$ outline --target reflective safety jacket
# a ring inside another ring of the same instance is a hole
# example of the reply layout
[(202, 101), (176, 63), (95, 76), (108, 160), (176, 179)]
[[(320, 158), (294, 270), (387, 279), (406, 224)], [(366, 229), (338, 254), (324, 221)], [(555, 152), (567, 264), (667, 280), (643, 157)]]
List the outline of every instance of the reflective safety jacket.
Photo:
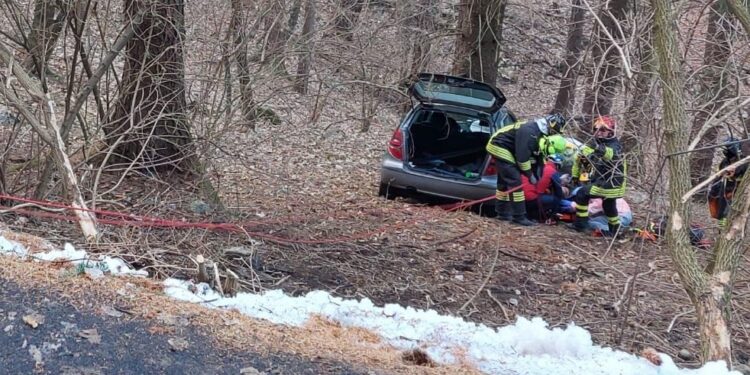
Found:
[[(593, 186), (591, 192), (592, 195), (602, 196), (608, 198), (619, 198), (623, 196), (625, 192), (627, 168), (621, 145), (617, 138), (608, 138), (606, 139), (596, 139), (594, 146), (586, 145), (583, 146), (573, 166), (572, 173), (573, 178), (578, 179), (582, 172), (590, 172), (590, 180)], [(582, 171), (581, 164), (589, 164), (591, 171)]]
[(540, 155), (539, 148), (539, 139), (545, 135), (539, 129), (535, 120), (529, 121), (520, 121), (503, 127), (496, 131), (490, 138), (486, 147), (486, 150), (497, 159), (503, 160), (517, 165), (521, 172), (528, 177), (532, 174), (532, 158), (536, 163), (536, 165), (543, 165)]

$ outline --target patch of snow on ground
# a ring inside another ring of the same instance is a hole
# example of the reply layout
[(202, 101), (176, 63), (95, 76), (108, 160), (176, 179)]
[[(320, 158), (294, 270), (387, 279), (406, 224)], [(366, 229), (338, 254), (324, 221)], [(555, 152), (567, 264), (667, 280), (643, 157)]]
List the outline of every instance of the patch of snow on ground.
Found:
[[(729, 372), (724, 362), (711, 362), (696, 370), (678, 368), (669, 356), (661, 354), (663, 363), (660, 367), (631, 354), (594, 345), (590, 333), (572, 323), (566, 328), (549, 328), (542, 318), (527, 319), (520, 316), (515, 324), (495, 329), (458, 318), (439, 314), (433, 310), (421, 310), (394, 304), (377, 307), (369, 299), (345, 300), (322, 291), (314, 291), (300, 297), (287, 296), (279, 289), (260, 294), (240, 293), (235, 297), (225, 299), (207, 285), (176, 279), (164, 280), (166, 294), (176, 299), (218, 308), (233, 308), (248, 316), (291, 326), (301, 326), (314, 314), (345, 326), (365, 328), (378, 334), (388, 343), (399, 349), (422, 349), (437, 363), (454, 364), (466, 359), (487, 374), (530, 375), (565, 374), (606, 375), (742, 375), (737, 371)], [(77, 250), (66, 242), (64, 249), (32, 254), (33, 259), (52, 261), (65, 260), (122, 275), (147, 275), (146, 271), (135, 271), (122, 259), (106, 257), (100, 260), (91, 260), (86, 252)], [(0, 253), (26, 257), (27, 251), (23, 245), (0, 236)]]
[(368, 299), (358, 300), (345, 300), (322, 291), (315, 291), (300, 297), (289, 297), (278, 289), (261, 294), (239, 293), (236, 297), (223, 298), (206, 284), (198, 284), (176, 279), (169, 279), (164, 282), (166, 293), (174, 298), (220, 308), (234, 308), (247, 315), (280, 324), (302, 326), (311, 315), (318, 315), (345, 326), (366, 328), (380, 335), (385, 341), (399, 349), (422, 349), (437, 363), (454, 364), (463, 358), (456, 357), (461, 353), (480, 370), (489, 374), (537, 375), (558, 374), (613, 375), (740, 375), (739, 372), (729, 372), (723, 362), (712, 362), (697, 370), (679, 369), (668, 355), (662, 355), (663, 364), (658, 367), (643, 359), (627, 353), (594, 345), (589, 332), (573, 324), (564, 329), (558, 328), (550, 329), (542, 318), (519, 318), (515, 324), (497, 329), (465, 321), (456, 317), (441, 315), (433, 310), (425, 311), (393, 304), (377, 307)]
[(7, 239), (0, 235), (0, 253), (7, 255), (26, 256), (27, 252), (26, 248), (18, 242)]
[(63, 250), (54, 250), (47, 252), (31, 254), (31, 257), (38, 260), (51, 261), (70, 261), (74, 264), (76, 264), (86, 260), (87, 259), (87, 255), (86, 251), (82, 250), (76, 250), (73, 245), (69, 243), (65, 243)]
[(101, 273), (108, 272), (114, 275), (148, 276), (148, 272), (141, 270), (135, 270), (122, 259), (105, 256), (98, 259), (94, 259), (88, 255), (86, 251), (82, 250), (76, 250), (74, 246), (69, 243), (65, 243), (63, 250), (50, 250), (52, 251), (29, 254), (25, 247), (17, 242), (5, 238), (0, 235), (0, 254), (13, 255), (23, 257), (28, 256), (36, 260), (45, 261), (67, 261), (74, 265), (83, 264), (84, 269), (95, 269), (101, 271)]

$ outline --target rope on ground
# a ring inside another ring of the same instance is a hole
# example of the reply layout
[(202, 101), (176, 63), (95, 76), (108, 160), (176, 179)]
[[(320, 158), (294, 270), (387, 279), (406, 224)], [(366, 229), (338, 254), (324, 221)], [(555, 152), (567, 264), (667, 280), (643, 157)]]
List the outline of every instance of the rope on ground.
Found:
[(176, 220), (171, 220), (154, 217), (136, 215), (112, 211), (76, 207), (56, 202), (36, 200), (9, 195), (0, 194), (0, 198), (12, 201), (23, 202), (23, 204), (5, 210), (2, 212), (13, 212), (34, 217), (73, 222), (78, 221), (77, 217), (61, 213), (33, 211), (25, 208), (30, 205), (55, 208), (57, 212), (61, 212), (65, 210), (82, 210), (96, 214), (98, 222), (103, 224), (117, 226), (148, 227), (182, 229), (201, 229), (215, 231), (223, 231), (239, 233), (283, 245), (299, 244), (304, 245), (325, 245), (354, 242), (367, 239), (383, 233), (392, 232), (405, 228), (415, 223), (423, 217), (418, 217), (398, 223), (385, 224), (373, 230), (360, 232), (348, 236), (320, 239), (294, 239), (277, 236), (250, 229), (254, 227), (276, 223), (285, 222), (284, 220), (274, 220), (270, 222), (257, 221), (251, 222), (231, 223), (191, 222)]

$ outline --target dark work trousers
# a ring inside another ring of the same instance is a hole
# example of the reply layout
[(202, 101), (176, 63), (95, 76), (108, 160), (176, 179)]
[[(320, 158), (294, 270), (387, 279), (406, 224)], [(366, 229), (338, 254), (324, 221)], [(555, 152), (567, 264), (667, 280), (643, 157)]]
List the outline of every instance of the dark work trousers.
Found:
[(525, 203), (524, 194), (522, 188), (521, 173), (516, 164), (500, 159), (496, 158), (497, 178), (496, 203), (496, 211), (499, 218), (507, 218), (519, 213), (518, 210), (511, 202), (519, 202), (523, 208), (522, 214), (525, 215)]
[(575, 196), (576, 208), (576, 226), (583, 228), (588, 225), (588, 205), (591, 198), (603, 198), (603, 210), (608, 220), (610, 228), (618, 228), (620, 222), (615, 198), (606, 198), (601, 196), (593, 195), (590, 193), (592, 186), (591, 184), (587, 184), (579, 189)]

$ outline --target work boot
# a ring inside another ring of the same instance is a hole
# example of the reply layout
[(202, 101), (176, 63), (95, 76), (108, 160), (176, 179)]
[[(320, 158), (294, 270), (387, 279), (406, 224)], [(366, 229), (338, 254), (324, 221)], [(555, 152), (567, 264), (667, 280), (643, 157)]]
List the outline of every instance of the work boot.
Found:
[(572, 224), (568, 225), (568, 228), (578, 232), (580, 233), (585, 232), (589, 230), (589, 227), (588, 218), (584, 217), (576, 217), (575, 221)]
[(513, 212), (512, 223), (523, 226), (535, 226), (539, 223), (537, 223), (528, 219), (527, 215), (526, 210), (525, 202), (513, 202), (512, 204)]
[(504, 201), (496, 201), (495, 205), (496, 217), (498, 220), (505, 221), (512, 221), (512, 216), (510, 212), (510, 202)]
[(619, 235), (620, 228), (620, 224), (608, 224), (609, 228), (607, 232), (603, 232), (603, 236), (604, 235), (608, 237), (614, 237), (618, 235)]

